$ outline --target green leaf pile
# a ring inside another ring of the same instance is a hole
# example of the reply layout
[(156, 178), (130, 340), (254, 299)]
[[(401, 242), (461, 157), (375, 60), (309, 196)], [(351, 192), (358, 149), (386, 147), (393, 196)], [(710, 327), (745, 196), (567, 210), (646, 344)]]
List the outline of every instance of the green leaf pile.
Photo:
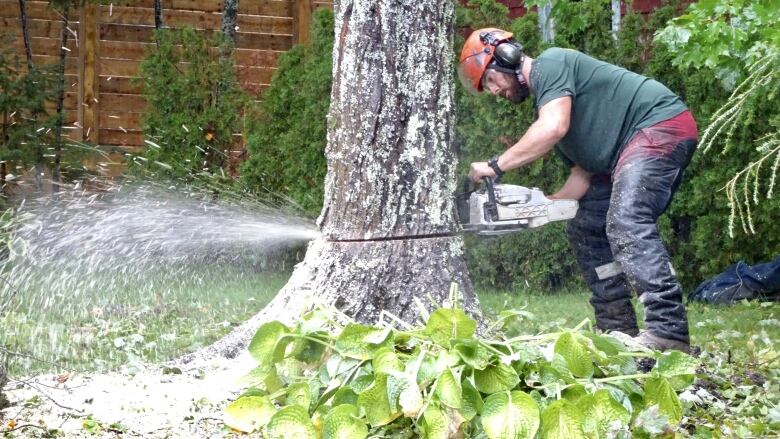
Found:
[[(526, 438), (559, 439), (643, 436), (649, 431), (670, 432), (683, 421), (685, 406), (677, 395), (692, 384), (698, 361), (681, 352), (659, 353), (633, 352), (616, 339), (577, 329), (508, 339), (499, 332), (476, 335), (477, 323), (459, 308), (442, 308), (434, 311), (423, 327), (402, 330), (351, 323), (340, 326), (320, 308), (303, 317), (294, 328), (272, 321), (260, 327), (248, 348), (259, 365), (248, 377), (251, 389), (226, 407), (225, 424), (244, 433), (258, 431), (266, 437), (340, 438), (391, 437), (518, 439)], [(656, 365), (647, 373), (638, 372), (634, 357), (653, 357)]]

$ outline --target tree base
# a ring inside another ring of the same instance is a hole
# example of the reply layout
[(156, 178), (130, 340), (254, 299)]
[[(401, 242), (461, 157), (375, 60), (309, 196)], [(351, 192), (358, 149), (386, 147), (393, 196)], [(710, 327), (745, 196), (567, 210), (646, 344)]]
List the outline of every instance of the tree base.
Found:
[(384, 310), (411, 324), (419, 317), (420, 310), (414, 299), (419, 299), (429, 311), (447, 302), (451, 283), (458, 285), (460, 305), (466, 312), (474, 316), (480, 316), (479, 305), (469, 278), (463, 255), (463, 246), (461, 237), (437, 237), (420, 239), (395, 239), (375, 241), (329, 241), (318, 239), (310, 243), (304, 261), (297, 265), (287, 284), (268, 305), (249, 320), (210, 346), (180, 358), (178, 362), (193, 365), (221, 358), (234, 358), (244, 351), (254, 333), (266, 321), (277, 320), (290, 325), (316, 303), (329, 305), (360, 322), (375, 323)]

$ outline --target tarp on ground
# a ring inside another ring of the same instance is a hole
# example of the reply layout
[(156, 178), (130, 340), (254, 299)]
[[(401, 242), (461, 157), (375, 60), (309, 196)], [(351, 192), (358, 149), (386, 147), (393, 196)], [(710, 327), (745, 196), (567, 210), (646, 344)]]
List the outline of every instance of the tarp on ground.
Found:
[(745, 299), (780, 300), (780, 255), (772, 261), (754, 265), (749, 265), (742, 261), (735, 263), (722, 273), (701, 283), (688, 298), (688, 302), (695, 301), (718, 304), (724, 304), (733, 303)]

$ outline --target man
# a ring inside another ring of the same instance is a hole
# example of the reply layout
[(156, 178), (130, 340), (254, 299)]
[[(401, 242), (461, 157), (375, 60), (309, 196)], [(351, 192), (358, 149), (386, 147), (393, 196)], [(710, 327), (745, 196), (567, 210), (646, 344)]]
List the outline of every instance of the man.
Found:
[[(697, 145), (697, 131), (694, 119), (678, 96), (658, 82), (573, 50), (554, 48), (546, 50), (535, 59), (528, 57), (509, 32), (489, 28), (476, 31), (466, 41), (460, 57), (459, 75), (464, 85), (475, 93), (484, 90), (519, 104), (532, 93), (538, 118), (516, 144), (487, 162), (472, 162), (469, 177), (477, 182), (484, 176), (492, 177), (532, 162), (555, 148), (572, 170), (562, 189), (550, 197), (580, 200), (578, 214), (567, 224), (567, 235), (592, 293), (591, 303), (594, 307), (597, 326), (604, 331), (617, 331), (634, 336), (642, 345), (661, 350), (689, 350), (688, 324), (680, 287), (655, 223), (668, 206)], [(635, 290), (644, 306), (646, 331), (639, 333), (629, 285)]]

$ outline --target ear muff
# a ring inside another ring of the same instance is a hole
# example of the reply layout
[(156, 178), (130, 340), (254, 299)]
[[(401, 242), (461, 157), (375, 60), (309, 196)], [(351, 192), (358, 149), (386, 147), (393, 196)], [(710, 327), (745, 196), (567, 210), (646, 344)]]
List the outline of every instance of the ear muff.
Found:
[(514, 40), (510, 40), (502, 42), (496, 46), (494, 53), (494, 57), (499, 66), (512, 69), (515, 69), (519, 67), (524, 57), (522, 45)]

